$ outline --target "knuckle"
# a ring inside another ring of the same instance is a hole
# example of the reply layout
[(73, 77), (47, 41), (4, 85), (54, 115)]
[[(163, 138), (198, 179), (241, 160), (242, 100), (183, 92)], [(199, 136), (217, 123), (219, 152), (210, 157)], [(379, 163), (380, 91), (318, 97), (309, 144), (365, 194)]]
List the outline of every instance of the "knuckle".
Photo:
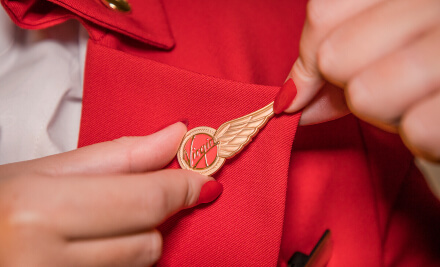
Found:
[(304, 81), (307, 81), (316, 77), (318, 72), (318, 71), (315, 66), (316, 66), (315, 62), (312, 58), (312, 57), (304, 55), (299, 58), (295, 62), (293, 66), (293, 71), (295, 76)]
[[(162, 253), (163, 241), (162, 235), (155, 229), (149, 232), (145, 232), (130, 238), (135, 238), (135, 240), (129, 240), (133, 242), (126, 246), (114, 251), (114, 259), (119, 259), (127, 265), (120, 265), (123, 266), (129, 266), (138, 267), (151, 266), (160, 259)], [(121, 266), (116, 264), (115, 266)]]
[(200, 175), (188, 170), (177, 170), (178, 173), (173, 174), (179, 176), (179, 179), (176, 180), (180, 183), (179, 186), (179, 191), (184, 193), (184, 195), (182, 195), (183, 203), (182, 203), (184, 207), (188, 207), (193, 205), (197, 202), (198, 198), (198, 195), (197, 184), (195, 181), (195, 176)]
[(159, 260), (162, 254), (163, 240), (162, 236), (160, 232), (156, 230), (154, 230), (146, 235), (145, 238), (143, 248), (145, 249), (141, 252), (141, 256), (142, 254), (144, 258), (144, 264), (148, 264), (149, 265), (153, 264)]
[(37, 232), (44, 227), (44, 220), (40, 214), (31, 210), (21, 209), (15, 209), (11, 211), (2, 214), (3, 222), (3, 227), (7, 228), (17, 236), (25, 237), (30, 234)]
[(117, 144), (125, 146), (127, 145), (131, 145), (133, 141), (133, 137), (125, 136), (121, 137), (113, 140), (114, 141), (111, 141)]
[(137, 201), (140, 209), (146, 211), (144, 215), (147, 220), (153, 223), (159, 223), (168, 216), (173, 213), (178, 209), (192, 206), (197, 202), (198, 196), (198, 188), (197, 183), (193, 180), (195, 174), (190, 171), (184, 170), (160, 170), (161, 175), (177, 178), (175, 179), (161, 179), (153, 188), (143, 195), (141, 200)]
[[(0, 231), (1, 241), (3, 248), (14, 248), (13, 250), (9, 250), (8, 256), (1, 260), (0, 261), (0, 266), (26, 266), (18, 264), (23, 260), (27, 261), (33, 259), (32, 255), (38, 256), (31, 251), (35, 251), (35, 245), (40, 243), (43, 238), (48, 236), (51, 234), (48, 226), (39, 214), (31, 211), (21, 210), (15, 210), (14, 212), (10, 212), (6, 214), (2, 213), (0, 223), (1, 227)], [(1, 264), (3, 259), (9, 263), (5, 265)], [(21, 255), (29, 255), (25, 258), (21, 258)], [(41, 246), (45, 246), (47, 244), (41, 244)]]
[(186, 190), (186, 196), (184, 206), (187, 207), (188, 207), (197, 202), (198, 196), (195, 192), (196, 192), (196, 185), (187, 177), (185, 177), (185, 186), (184, 190)]
[(371, 116), (371, 109), (374, 109), (370, 102), (370, 98), (367, 95), (362, 85), (356, 81), (352, 81), (354, 82), (349, 83), (346, 89), (346, 95), (347, 103), (351, 111), (356, 115), (360, 117), (367, 117)]
[(327, 23), (329, 16), (328, 8), (324, 1), (318, 0), (310, 0), (307, 4), (306, 15), (308, 24), (314, 29), (324, 27)]
[[(42, 211), (35, 207), (34, 202), (27, 198), (26, 192), (20, 192), (20, 190), (16, 190), (17, 185), (13, 183), (11, 186), (7, 186), (7, 192), (0, 192), (1, 195), (0, 200), (0, 222), (3, 229), (7, 229), (16, 236), (25, 236), (29, 234), (45, 227), (48, 223)], [(22, 178), (17, 178), (18, 180)]]
[(429, 160), (436, 161), (440, 161), (440, 142), (439, 138), (438, 133), (435, 129), (432, 129), (433, 125), (422, 117), (418, 116), (413, 113), (404, 116), (401, 123), (401, 134), (408, 147), (416, 154), (420, 156)]
[(166, 215), (170, 205), (166, 191), (161, 186), (156, 190), (151, 190), (146, 194), (144, 200), (140, 202), (142, 206), (141, 209), (147, 211), (146, 216), (159, 223)]
[(335, 74), (335, 66), (338, 66), (336, 61), (336, 57), (334, 56), (334, 52), (330, 47), (329, 41), (327, 39), (321, 46), (318, 50), (317, 53), (317, 61), (318, 67), (322, 74), (327, 77), (334, 78)]
[[(348, 105), (353, 113), (363, 119), (380, 127), (381, 128), (389, 130), (399, 121), (401, 114), (401, 110), (398, 102), (394, 98), (390, 98), (387, 92), (385, 92), (381, 83), (371, 82), (371, 80), (365, 77), (370, 77), (361, 74), (351, 80), (346, 87), (346, 97)], [(390, 126), (391, 128), (387, 127), (386, 125)]]
[(125, 161), (123, 165), (128, 166), (129, 170), (127, 171), (132, 172), (134, 172), (133, 161), (133, 155), (131, 147), (132, 147), (133, 143), (133, 137), (128, 137), (124, 136), (119, 138), (112, 141), (111, 142), (116, 145), (119, 150), (120, 150), (120, 154), (122, 155), (122, 160)]

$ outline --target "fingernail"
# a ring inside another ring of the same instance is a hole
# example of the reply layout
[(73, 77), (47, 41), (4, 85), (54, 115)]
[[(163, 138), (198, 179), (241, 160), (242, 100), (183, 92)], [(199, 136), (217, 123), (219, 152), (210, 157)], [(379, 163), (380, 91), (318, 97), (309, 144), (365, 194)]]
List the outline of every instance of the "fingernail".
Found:
[(279, 114), (286, 110), (290, 105), (295, 97), (297, 93), (297, 90), (295, 85), (292, 79), (290, 77), (284, 84), (279, 91), (275, 98), (274, 105), (274, 112), (275, 114)]
[(179, 121), (186, 125), (187, 128), (189, 124), (188, 118), (187, 120), (186, 118)]
[(216, 181), (208, 181), (202, 186), (197, 204), (208, 203), (214, 201), (223, 191), (223, 185), (219, 183)]

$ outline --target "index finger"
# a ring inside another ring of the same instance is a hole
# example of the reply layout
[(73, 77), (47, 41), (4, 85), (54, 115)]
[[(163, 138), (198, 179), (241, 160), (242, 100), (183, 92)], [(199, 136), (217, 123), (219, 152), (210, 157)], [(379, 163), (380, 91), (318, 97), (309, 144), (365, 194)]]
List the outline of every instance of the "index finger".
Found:
[(318, 52), (321, 44), (330, 33), (339, 25), (348, 19), (368, 8), (384, 0), (360, 0), (356, 1), (346, 0), (312, 0), (308, 2), (307, 11), (307, 15), (300, 42), (300, 50), (298, 59), (296, 60), (288, 77), (293, 79), (296, 86), (297, 93), (295, 98), (289, 107), (287, 107), (286, 112), (296, 112), (303, 108), (313, 100), (320, 105), (320, 110), (322, 110), (322, 105), (327, 101), (319, 101), (319, 99), (314, 99), (324, 84), (324, 80), (320, 74), (318, 63)]
[(198, 203), (202, 185), (216, 183), (217, 189), (213, 196), (199, 200), (205, 203), (213, 200), (222, 192), (222, 186), (216, 182), (206, 183), (214, 179), (186, 170), (163, 170), (144, 174), (121, 175), (90, 177), (91, 176), (69, 177), (61, 179), (44, 179), (37, 184), (39, 195), (46, 196), (44, 200), (45, 204), (44, 210), (46, 214), (56, 215), (56, 220), (51, 223), (62, 235), (70, 239), (89, 239), (124, 235), (152, 229), (159, 225), (167, 218), (182, 209), (192, 207)]

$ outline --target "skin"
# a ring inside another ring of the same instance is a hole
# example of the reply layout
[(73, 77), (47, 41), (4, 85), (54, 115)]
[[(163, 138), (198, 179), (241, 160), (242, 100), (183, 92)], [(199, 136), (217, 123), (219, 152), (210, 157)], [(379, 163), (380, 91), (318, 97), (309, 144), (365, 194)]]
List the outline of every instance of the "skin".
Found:
[[(179, 143), (186, 130), (182, 123), (178, 123), (150, 136), (124, 138), (79, 149), (74, 151), (40, 159), (0, 166), (0, 266), (149, 266), (158, 260), (161, 254), (162, 238), (156, 227), (175, 212), (195, 205), (202, 186), (209, 178), (184, 170), (161, 170), (175, 155)], [(307, 19), (301, 39), (300, 56), (294, 65), (290, 74), (298, 88), (298, 95), (286, 112), (294, 112), (304, 108), (301, 124), (312, 124), (340, 117), (351, 111), (358, 117), (386, 130), (398, 132), (411, 150), (417, 155), (436, 161), (440, 160), (440, 44), (440, 1), (434, 0), (311, 0), (308, 5)]]
[(397, 132), (411, 151), (416, 155), (432, 161), (440, 162), (440, 2), (436, 0), (312, 0), (308, 3), (306, 20), (300, 43), (300, 54), (289, 75), (295, 82), (298, 92), (296, 97), (286, 112), (295, 112), (304, 108), (301, 124), (306, 125), (331, 120), (351, 112), (363, 120), (388, 131)]
[(168, 164), (175, 155), (186, 128), (183, 123), (176, 123), (157, 133), (144, 137), (127, 137), (78, 149), (73, 151), (40, 159), (0, 166), (0, 266), (150, 266), (160, 258), (162, 247), (162, 236), (155, 228), (173, 214), (182, 209), (195, 206), (202, 186), (206, 182), (213, 179), (187, 170), (159, 170)]

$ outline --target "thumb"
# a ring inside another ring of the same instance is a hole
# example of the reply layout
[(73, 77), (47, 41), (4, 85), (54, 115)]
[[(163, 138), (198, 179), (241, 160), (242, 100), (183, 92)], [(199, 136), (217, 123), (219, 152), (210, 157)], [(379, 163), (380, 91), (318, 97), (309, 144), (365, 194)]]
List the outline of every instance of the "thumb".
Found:
[(349, 113), (343, 90), (323, 80), (318, 70), (311, 64), (306, 64), (300, 56), (294, 64), (285, 84), (283, 85), (275, 98), (274, 105), (274, 110), (275, 114), (279, 114), (283, 112), (292, 113), (302, 110), (302, 114), (300, 124), (305, 125), (314, 124), (335, 119), (345, 115)]
[(77, 149), (72, 151), (31, 161), (29, 162), (34, 165), (35, 169), (47, 173), (52, 173), (57, 176), (71, 174), (100, 174), (142, 172), (156, 170), (162, 168), (168, 164), (174, 157), (181, 141), (186, 131), (186, 126), (182, 123), (178, 122), (163, 129), (151, 135), (138, 137), (124, 137), (111, 141), (96, 144)]

